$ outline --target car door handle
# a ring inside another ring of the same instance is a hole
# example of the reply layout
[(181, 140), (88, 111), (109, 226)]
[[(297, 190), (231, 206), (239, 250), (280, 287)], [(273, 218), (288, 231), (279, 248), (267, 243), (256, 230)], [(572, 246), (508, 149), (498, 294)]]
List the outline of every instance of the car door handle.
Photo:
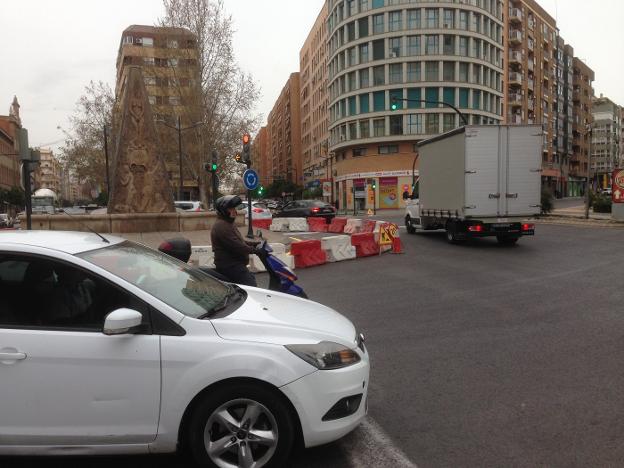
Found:
[(17, 352), (0, 352), (0, 362), (5, 361), (9, 361), (22, 360), (26, 359), (27, 355), (25, 353)]

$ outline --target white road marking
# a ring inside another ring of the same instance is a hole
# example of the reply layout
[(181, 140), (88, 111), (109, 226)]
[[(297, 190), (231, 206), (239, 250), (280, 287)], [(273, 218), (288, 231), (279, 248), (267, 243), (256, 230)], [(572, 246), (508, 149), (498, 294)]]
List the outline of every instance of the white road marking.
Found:
[(393, 443), (391, 439), (383, 430), (372, 418), (368, 417), (362, 422), (355, 435), (345, 440), (348, 450), (350, 460), (350, 466), (354, 468), (372, 467), (379, 468), (383, 467), (402, 468), (417, 468), (417, 465), (410, 461), (404, 453), (397, 447)]

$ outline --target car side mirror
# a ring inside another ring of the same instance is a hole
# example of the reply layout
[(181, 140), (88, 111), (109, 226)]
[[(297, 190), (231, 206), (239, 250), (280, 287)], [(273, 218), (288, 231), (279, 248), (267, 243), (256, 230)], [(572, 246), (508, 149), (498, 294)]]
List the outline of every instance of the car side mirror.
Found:
[(121, 308), (113, 311), (106, 316), (103, 329), (103, 334), (111, 336), (131, 333), (142, 325), (142, 314), (138, 311), (126, 308)]

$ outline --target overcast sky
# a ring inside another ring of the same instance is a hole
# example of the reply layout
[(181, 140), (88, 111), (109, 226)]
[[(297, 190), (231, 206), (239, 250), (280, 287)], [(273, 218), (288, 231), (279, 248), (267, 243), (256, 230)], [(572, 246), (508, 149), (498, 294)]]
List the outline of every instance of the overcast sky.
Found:
[[(114, 87), (115, 67), (121, 32), (131, 24), (154, 24), (164, 13), (161, 0), (21, 0), (2, 2), (0, 13), (0, 115), (7, 115), (14, 94), (18, 96), (23, 124), (28, 129), (31, 146), (42, 145), (57, 147), (64, 134), (56, 126), (68, 127), (68, 118), (88, 82), (102, 80)], [(257, 110), (266, 118), (290, 73), (298, 70), (300, 49), (325, 0), (225, 0), (225, 8), (233, 16), (236, 32), (234, 44), (240, 66), (254, 76), (263, 92)], [(595, 90), (624, 106), (624, 87), (622, 83), (624, 72), (624, 36), (621, 31), (624, 14), (624, 2), (616, 0), (537, 0), (551, 15), (557, 18), (561, 36), (574, 47), (576, 56), (584, 60), (596, 73)]]

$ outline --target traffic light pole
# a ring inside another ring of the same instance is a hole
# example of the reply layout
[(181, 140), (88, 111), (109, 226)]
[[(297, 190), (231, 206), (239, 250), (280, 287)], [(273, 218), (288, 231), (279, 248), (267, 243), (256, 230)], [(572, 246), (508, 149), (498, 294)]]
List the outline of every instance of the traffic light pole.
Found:
[[(253, 232), (252, 219), (252, 190), (247, 189), (248, 211), (248, 227), (247, 238), (252, 239), (254, 238)], [(247, 161), (246, 164), (248, 169), (252, 168), (251, 167), (251, 161)]]

